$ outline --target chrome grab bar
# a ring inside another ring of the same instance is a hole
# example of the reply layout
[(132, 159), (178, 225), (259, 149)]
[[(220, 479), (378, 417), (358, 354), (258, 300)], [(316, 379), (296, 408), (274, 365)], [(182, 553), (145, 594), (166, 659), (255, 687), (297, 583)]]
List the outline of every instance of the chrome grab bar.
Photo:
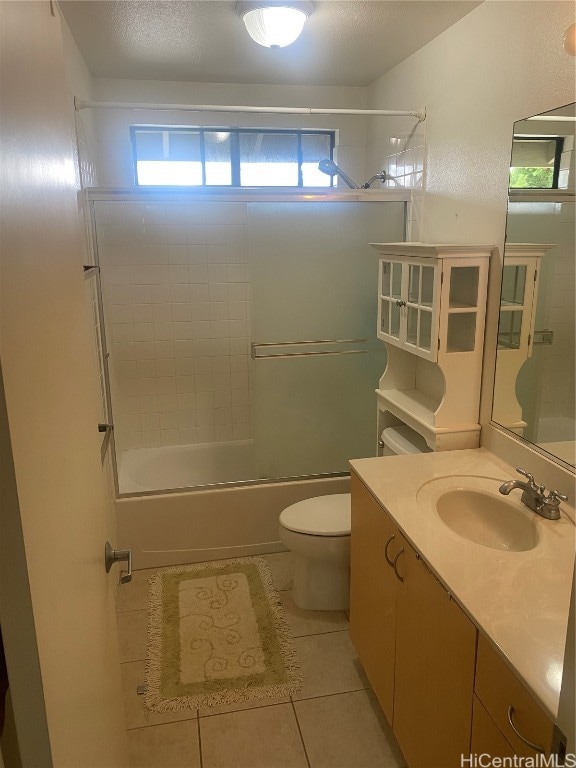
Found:
[(369, 351), (365, 349), (349, 349), (332, 351), (328, 350), (305, 352), (284, 352), (269, 354), (258, 354), (258, 349), (266, 347), (276, 347), (297, 346), (313, 344), (315, 345), (328, 344), (357, 344), (369, 342), (371, 339), (363, 338), (357, 338), (355, 339), (330, 339), (294, 341), (251, 343), (251, 356), (253, 360), (276, 358), (301, 357), (329, 355), (356, 354), (364, 354)]

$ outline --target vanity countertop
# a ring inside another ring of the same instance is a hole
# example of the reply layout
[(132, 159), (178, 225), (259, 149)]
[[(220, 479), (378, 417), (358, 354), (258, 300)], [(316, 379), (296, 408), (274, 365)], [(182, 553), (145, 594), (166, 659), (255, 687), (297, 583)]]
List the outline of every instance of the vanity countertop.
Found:
[[(352, 460), (352, 469), (396, 522), (405, 536), (417, 550), (474, 623), (490, 638), (505, 660), (522, 679), (550, 716), (555, 720), (558, 709), (576, 540), (574, 509), (566, 504), (562, 504), (563, 514), (559, 521), (548, 521), (533, 513), (539, 538), (536, 546), (526, 551), (502, 551), (479, 545), (461, 537), (444, 524), (427, 497), (431, 480), (462, 475), (461, 488), (467, 488), (466, 476), (493, 479), (496, 493), (501, 483), (518, 477), (514, 469), (483, 448), (466, 450)], [(520, 501), (521, 491), (515, 490), (506, 498), (526, 510)]]

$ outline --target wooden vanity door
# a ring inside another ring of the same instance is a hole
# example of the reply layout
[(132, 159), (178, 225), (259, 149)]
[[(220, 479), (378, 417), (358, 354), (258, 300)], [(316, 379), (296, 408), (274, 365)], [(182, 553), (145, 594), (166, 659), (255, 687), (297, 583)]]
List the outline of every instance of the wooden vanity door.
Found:
[(396, 599), (399, 582), (385, 556), (387, 543), (389, 557), (394, 558), (400, 549), (400, 533), (387, 514), (371, 495), (356, 475), (352, 472), (351, 580), (350, 635), (359, 658), (388, 721), (392, 724), (393, 716), (396, 615)]
[(476, 643), (476, 628), (408, 543), (403, 539), (404, 552), (397, 562), (398, 572), (404, 580), (398, 590), (395, 689), (393, 730), (410, 768), (460, 768), (462, 754), (469, 757), (470, 747)]

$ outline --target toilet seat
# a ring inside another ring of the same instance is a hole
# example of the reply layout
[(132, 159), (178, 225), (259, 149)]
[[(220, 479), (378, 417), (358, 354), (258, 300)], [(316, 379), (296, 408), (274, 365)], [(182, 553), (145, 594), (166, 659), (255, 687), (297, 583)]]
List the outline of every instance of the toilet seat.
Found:
[(280, 523), (284, 528), (298, 533), (316, 536), (351, 536), (351, 494), (346, 494), (335, 494), (310, 498), (294, 504), (284, 509), (280, 516)]

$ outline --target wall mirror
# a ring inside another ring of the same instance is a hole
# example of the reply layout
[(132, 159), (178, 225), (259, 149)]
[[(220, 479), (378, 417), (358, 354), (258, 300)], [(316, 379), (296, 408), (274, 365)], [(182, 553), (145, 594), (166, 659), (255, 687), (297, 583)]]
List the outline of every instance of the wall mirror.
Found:
[(575, 390), (575, 147), (576, 105), (570, 104), (549, 112), (527, 118), (514, 124), (502, 282), (492, 421), (515, 434), (518, 438), (537, 446), (558, 461), (574, 469), (576, 449)]

